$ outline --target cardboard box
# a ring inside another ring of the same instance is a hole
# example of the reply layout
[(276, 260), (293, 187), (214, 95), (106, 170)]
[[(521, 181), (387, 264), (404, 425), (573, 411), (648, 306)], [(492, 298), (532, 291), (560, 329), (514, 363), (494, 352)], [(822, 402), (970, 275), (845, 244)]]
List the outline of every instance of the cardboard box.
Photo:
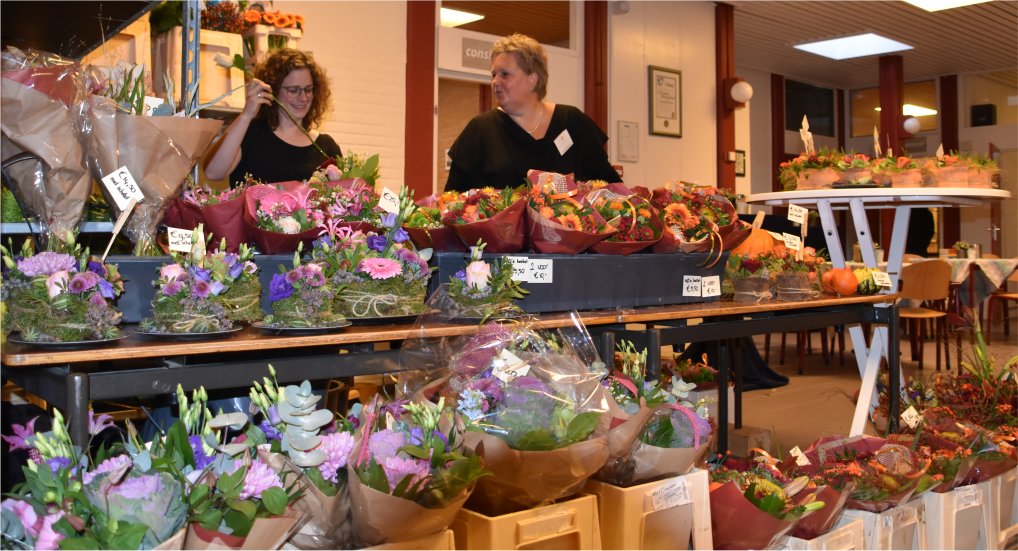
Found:
[[(215, 56), (221, 54), (232, 60), (235, 54), (243, 54), (243, 40), (240, 34), (208, 30), (199, 31), (199, 103), (206, 103), (232, 90), (233, 91), (215, 106), (219, 107), (244, 108), (245, 100), (243, 86), (245, 81), (243, 72), (235, 68), (227, 69), (215, 64)], [(174, 84), (174, 90), (179, 104), (179, 95), (184, 86), (181, 81), (181, 66), (183, 47), (181, 26), (155, 37), (152, 47), (153, 73), (153, 88), (157, 96), (165, 97), (166, 91), (163, 77), (168, 73)]]
[[(771, 453), (772, 434), (771, 430), (757, 427), (750, 427), (745, 425), (737, 430), (731, 422), (728, 427), (728, 451), (733, 455), (739, 457), (749, 457), (753, 454), (749, 451), (754, 448), (758, 448)], [(726, 450), (717, 450), (722, 454)]]
[(866, 548), (865, 543), (864, 523), (862, 519), (847, 518), (842, 516), (831, 530), (827, 533), (810, 540), (806, 540), (794, 537), (788, 537), (784, 548), (791, 550), (861, 550)]
[(455, 545), (454, 536), (452, 530), (447, 529), (436, 534), (421, 537), (417, 539), (378, 545), (366, 548), (372, 550), (455, 550)]
[(870, 549), (920, 550), (927, 549), (925, 534), (925, 511), (923, 499), (917, 499), (880, 513), (874, 513), (860, 510), (846, 509), (842, 512), (843, 517), (863, 520), (864, 526), (865, 548)]
[[(603, 549), (712, 549), (712, 544), (707, 471), (698, 469), (685, 475), (624, 488), (593, 480), (588, 481), (586, 491), (597, 496)], [(674, 500), (664, 498), (665, 494), (682, 496)]]
[[(688, 401), (696, 405), (702, 399), (708, 400), (706, 407), (707, 412), (711, 419), (718, 420), (719, 408), (719, 397), (717, 388), (705, 390), (695, 389), (689, 392)], [(735, 418), (735, 399), (733, 386), (728, 386), (727, 407), (727, 420), (732, 422)]]
[[(684, 276), (718, 276), (718, 292), (728, 253), (710, 269), (702, 266), (707, 260), (707, 253), (678, 254), (635, 254), (627, 256), (591, 254), (567, 255), (522, 253), (482, 255), (487, 261), (505, 256), (532, 261), (546, 262), (544, 274), (548, 282), (522, 284), (529, 294), (516, 303), (528, 313), (533, 313), (644, 307), (718, 301), (721, 295), (706, 297), (689, 295), (683, 288)], [(432, 289), (448, 281), (467, 264), (469, 253), (438, 252), (434, 258), (438, 269), (432, 276)]]
[(492, 517), (463, 508), (450, 527), (454, 532), (456, 549), (561, 549), (592, 550), (601, 548), (596, 495), (585, 495), (538, 508)]
[(926, 540), (928, 548), (949, 550), (960, 549), (996, 549), (999, 532), (992, 524), (987, 505), (992, 480), (980, 484), (959, 487), (945, 493), (927, 492), (921, 496), (925, 508), (926, 520), (925, 524)]

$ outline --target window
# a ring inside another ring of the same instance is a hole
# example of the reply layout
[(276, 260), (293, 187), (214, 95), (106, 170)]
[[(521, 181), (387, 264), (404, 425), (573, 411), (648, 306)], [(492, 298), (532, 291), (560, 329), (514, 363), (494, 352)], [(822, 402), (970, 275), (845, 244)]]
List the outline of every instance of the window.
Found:
[(790, 80), (785, 80), (785, 106), (786, 130), (797, 131), (801, 128), (802, 119), (804, 114), (808, 119), (812, 134), (835, 137), (835, 122), (834, 93), (832, 89), (818, 87)]
[[(938, 107), (936, 82), (932, 80), (918, 82), (906, 83), (903, 90), (903, 116), (913, 116), (920, 121), (920, 132), (936, 131), (938, 127), (937, 111)], [(880, 107), (879, 88), (869, 88), (851, 91), (851, 137), (865, 137), (872, 136), (874, 127), (880, 129)]]

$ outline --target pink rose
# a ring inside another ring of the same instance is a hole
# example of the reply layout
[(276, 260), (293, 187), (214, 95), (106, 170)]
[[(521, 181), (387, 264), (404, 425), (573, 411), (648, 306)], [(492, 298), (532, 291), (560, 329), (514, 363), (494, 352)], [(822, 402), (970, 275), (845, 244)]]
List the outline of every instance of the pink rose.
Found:
[(67, 286), (69, 278), (69, 273), (65, 269), (52, 274), (48, 277), (46, 282), (49, 298), (53, 298), (60, 294)]
[(476, 260), (467, 265), (465, 272), (465, 280), (467, 285), (481, 291), (485, 290), (489, 287), (490, 271), (491, 269), (489, 264), (482, 260)]
[(160, 278), (168, 281), (172, 281), (186, 276), (186, 271), (183, 267), (176, 263), (172, 264), (166, 265), (160, 269)]
[(341, 175), (341, 170), (335, 165), (329, 165), (325, 170), (326, 175), (328, 180), (331, 181), (339, 180)]

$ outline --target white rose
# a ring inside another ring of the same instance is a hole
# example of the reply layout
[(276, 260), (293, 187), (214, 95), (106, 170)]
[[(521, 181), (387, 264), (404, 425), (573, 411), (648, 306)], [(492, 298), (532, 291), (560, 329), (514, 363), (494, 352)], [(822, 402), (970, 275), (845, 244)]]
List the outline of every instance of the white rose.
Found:
[(486, 262), (478, 260), (468, 264), (465, 270), (465, 281), (468, 287), (473, 287), (480, 291), (486, 290), (489, 286), (490, 273), (491, 267)]
[(301, 229), (300, 223), (292, 217), (288, 216), (282, 218), (277, 221), (277, 225), (281, 228), (281, 231), (286, 234), (295, 234), (300, 233)]

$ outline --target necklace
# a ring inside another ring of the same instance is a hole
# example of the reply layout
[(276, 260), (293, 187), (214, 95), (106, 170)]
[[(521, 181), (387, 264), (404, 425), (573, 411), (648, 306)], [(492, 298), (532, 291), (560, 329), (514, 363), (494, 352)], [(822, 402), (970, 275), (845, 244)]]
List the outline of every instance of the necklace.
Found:
[(542, 102), (540, 109), (536, 125), (533, 129), (526, 132), (530, 135), (532, 135), (537, 131), (541, 124), (543, 117), (544, 106)]

